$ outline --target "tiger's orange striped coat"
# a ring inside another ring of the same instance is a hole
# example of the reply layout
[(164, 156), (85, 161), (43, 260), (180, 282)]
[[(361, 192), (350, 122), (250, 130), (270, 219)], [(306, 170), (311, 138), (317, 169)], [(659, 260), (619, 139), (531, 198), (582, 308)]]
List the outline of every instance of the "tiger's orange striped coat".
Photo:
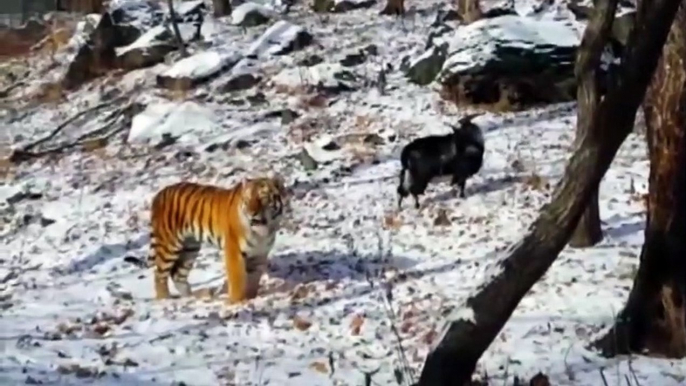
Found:
[[(256, 297), (259, 287), (259, 281), (267, 269), (268, 255), (272, 248), (285, 210), (289, 207), (290, 191), (286, 190), (282, 177), (278, 176), (244, 180), (230, 189), (188, 182), (181, 182), (165, 187), (154, 196), (151, 209), (151, 238), (150, 251), (147, 262), (140, 261), (136, 264), (154, 268), (154, 286), (157, 299), (169, 298), (168, 278), (171, 278), (181, 296), (191, 296), (188, 276), (199, 253), (201, 242), (208, 242), (223, 249), (227, 281), (226, 286), (229, 303), (236, 303)], [(136, 258), (127, 258), (131, 263)]]

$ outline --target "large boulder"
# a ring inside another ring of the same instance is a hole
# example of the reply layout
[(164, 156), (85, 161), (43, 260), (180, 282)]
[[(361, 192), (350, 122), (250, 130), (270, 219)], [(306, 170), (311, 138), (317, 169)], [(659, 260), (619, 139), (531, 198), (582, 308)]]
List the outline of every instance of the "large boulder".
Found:
[[(155, 64), (163, 60), (165, 55), (170, 51), (176, 49), (175, 39), (168, 24), (168, 9), (157, 1), (149, 0), (128, 0), (124, 1), (111, 2), (94, 29), (85, 40), (70, 63), (62, 81), (62, 86), (67, 89), (72, 89), (114, 68), (135, 69)], [(201, 0), (179, 3), (177, 11), (177, 20), (185, 42), (196, 35), (206, 7)]]
[(479, 20), (439, 39), (446, 44), (444, 62), (435, 79), (443, 86), (443, 96), (458, 103), (479, 104), (497, 104), (515, 109), (541, 103), (555, 103), (575, 99), (575, 88), (574, 65), (580, 38), (571, 25), (557, 21), (540, 20), (512, 15)]
[(72, 60), (62, 80), (62, 86), (67, 89), (73, 89), (109, 70), (116, 67), (116, 55), (115, 48), (131, 44), (142, 35), (144, 31), (161, 22), (164, 15), (162, 9), (153, 1), (142, 0), (132, 1), (123, 2), (113, 2), (100, 19), (94, 30), (80, 48)]

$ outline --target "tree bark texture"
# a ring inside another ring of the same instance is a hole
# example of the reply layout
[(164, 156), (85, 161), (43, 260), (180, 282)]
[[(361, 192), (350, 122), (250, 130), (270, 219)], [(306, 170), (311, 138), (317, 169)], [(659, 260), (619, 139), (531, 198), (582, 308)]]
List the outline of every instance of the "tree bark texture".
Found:
[(659, 64), (645, 98), (644, 109), (650, 165), (647, 219), (644, 244), (641, 252), (639, 269), (626, 305), (608, 334), (596, 343), (607, 356), (647, 351), (651, 354), (682, 359), (686, 354), (686, 313), (684, 305), (686, 298), (686, 1), (682, 0), (682, 5), (674, 21)]
[[(617, 7), (618, 0), (611, 0), (597, 4), (585, 31), (578, 51), (575, 69), (575, 75), (577, 82), (577, 121), (576, 144), (583, 138), (590, 129), (591, 121), (600, 101), (599, 88), (599, 69), (602, 52), (608, 41), (611, 33)], [(593, 194), (569, 242), (571, 247), (587, 247), (595, 245), (602, 240), (603, 236), (600, 223), (598, 196), (598, 189)]]
[(404, 4), (404, 0), (387, 0), (386, 5), (380, 14), (385, 15), (395, 15), (402, 16), (405, 12)]
[(468, 24), (478, 20), (482, 18), (483, 14), (480, 7), (480, 0), (456, 0), (456, 11), (460, 18), (463, 23)]
[(171, 22), (176, 41), (177, 46), (180, 52), (182, 57), (187, 57), (188, 55), (183, 39), (179, 30), (177, 20), (176, 13), (173, 6), (173, 0), (168, 0), (167, 2), (168, 4)]
[[(629, 39), (619, 73), (593, 115), (588, 133), (579, 140), (579, 145), (568, 162), (564, 176), (558, 185), (549, 204), (543, 207), (539, 216), (521, 242), (514, 247), (507, 258), (500, 263), (501, 270), (473, 296), (466, 301), (466, 306), (473, 310), (474, 321), (458, 319), (451, 322), (437, 346), (429, 353), (420, 377), (418, 386), (462, 386), (469, 382), (478, 360), (502, 328), (522, 298), (550, 267), (569, 240), (590, 199), (615, 156), (621, 144), (632, 130), (637, 110), (641, 103), (656, 66), (676, 12), (682, 0), (654, 0), (644, 21), (636, 24)], [(602, 3), (610, 0), (598, 0)]]
[(232, 9), (231, 7), (230, 0), (213, 0), (214, 16), (217, 17), (227, 16), (232, 13)]

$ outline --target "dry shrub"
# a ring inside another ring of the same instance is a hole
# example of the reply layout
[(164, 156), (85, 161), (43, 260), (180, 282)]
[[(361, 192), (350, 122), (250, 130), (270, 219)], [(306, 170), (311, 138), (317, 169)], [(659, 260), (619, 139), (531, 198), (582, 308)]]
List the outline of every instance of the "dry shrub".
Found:
[(373, 118), (367, 115), (357, 115), (355, 118), (354, 124), (356, 128), (362, 131), (368, 131), (374, 120)]
[(11, 169), (13, 165), (11, 161), (10, 161), (8, 157), (4, 156), (0, 157), (0, 178), (6, 181), (10, 180), (11, 179), (13, 174)]
[(103, 159), (107, 157), (107, 153), (104, 150), (108, 143), (108, 140), (105, 138), (99, 137), (101, 138), (96, 138), (84, 140), (81, 144), (81, 149), (85, 152), (93, 153)]
[(57, 82), (49, 82), (41, 85), (38, 91), (34, 94), (33, 98), (36, 102), (41, 103), (57, 103), (62, 101), (66, 98), (66, 94), (64, 88), (61, 83)]
[(273, 88), (274, 92), (281, 94), (285, 94), (294, 96), (297, 95), (303, 95), (309, 93), (309, 87), (306, 85), (293, 86), (281, 84), (274, 84)]
[(439, 94), (444, 100), (452, 102), (457, 106), (467, 106), (491, 112), (498, 113), (517, 111), (521, 110), (523, 106), (517, 102), (518, 98), (518, 93), (513, 85), (501, 84), (498, 85), (498, 99), (491, 103), (474, 103), (473, 99), (465, 89), (463, 83), (449, 86), (443, 86)]
[(328, 106), (328, 98), (324, 94), (318, 93), (310, 94), (299, 97), (297, 105), (300, 109), (307, 111), (313, 108), (324, 108)]
[(376, 150), (368, 146), (363, 145), (359, 143), (358, 145), (354, 145), (349, 148), (349, 150), (352, 155), (352, 160), (359, 163), (364, 164), (370, 164), (376, 160), (377, 152)]
[(399, 229), (402, 225), (402, 221), (398, 215), (393, 213), (386, 213), (383, 218), (382, 227), (383, 229), (388, 230), (395, 230)]
[(474, 22), (483, 18), (483, 13), (481, 9), (479, 0), (456, 0), (456, 10), (460, 18), (465, 24), (469, 24)]
[(49, 54), (52, 61), (54, 61), (56, 52), (68, 43), (74, 32), (74, 28), (61, 27), (63, 28), (51, 28), (50, 33), (44, 38), (33, 46), (31, 48), (32, 51), (44, 54)]
[(534, 190), (540, 191), (549, 189), (550, 185), (547, 179), (535, 173), (531, 174), (523, 179), (524, 184), (530, 187)]

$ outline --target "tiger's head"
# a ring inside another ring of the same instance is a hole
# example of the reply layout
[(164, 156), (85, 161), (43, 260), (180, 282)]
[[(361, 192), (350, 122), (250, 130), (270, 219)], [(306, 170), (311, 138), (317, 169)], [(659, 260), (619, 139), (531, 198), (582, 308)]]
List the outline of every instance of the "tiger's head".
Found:
[(270, 228), (278, 226), (285, 213), (290, 207), (290, 199), (291, 193), (285, 186), (283, 178), (279, 175), (269, 177), (261, 177), (243, 180), (241, 184), (244, 213), (248, 222), (251, 227), (258, 226), (266, 226)]

